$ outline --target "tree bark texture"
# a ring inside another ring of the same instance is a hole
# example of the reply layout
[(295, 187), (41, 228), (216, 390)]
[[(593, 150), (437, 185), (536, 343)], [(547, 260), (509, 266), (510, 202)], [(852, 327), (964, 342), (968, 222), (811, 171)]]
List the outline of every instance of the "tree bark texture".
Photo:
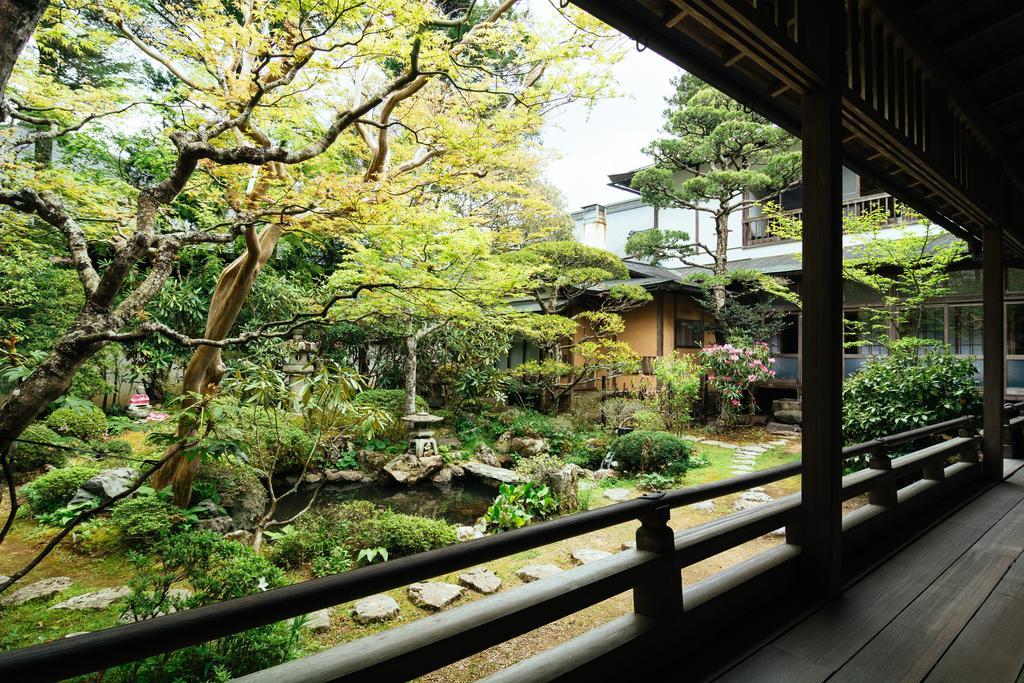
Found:
[(4, 102), (5, 89), (19, 55), (30, 38), (49, 4), (49, 0), (0, 0), (0, 123), (7, 117)]

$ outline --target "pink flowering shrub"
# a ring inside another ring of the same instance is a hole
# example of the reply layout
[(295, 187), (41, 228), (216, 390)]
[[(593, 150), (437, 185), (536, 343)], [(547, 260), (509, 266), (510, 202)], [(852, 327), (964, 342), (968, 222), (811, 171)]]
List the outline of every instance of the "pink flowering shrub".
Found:
[(738, 414), (745, 393), (757, 382), (765, 381), (775, 376), (775, 371), (770, 367), (774, 361), (766, 344), (759, 343), (748, 347), (741, 347), (728, 344), (706, 347), (699, 353), (699, 362), (708, 379), (711, 389), (719, 393), (722, 403), (722, 418)]

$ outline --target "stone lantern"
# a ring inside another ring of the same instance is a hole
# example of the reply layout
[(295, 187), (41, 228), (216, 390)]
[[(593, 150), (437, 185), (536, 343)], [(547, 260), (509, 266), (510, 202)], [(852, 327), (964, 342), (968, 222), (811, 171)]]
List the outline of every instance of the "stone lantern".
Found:
[(318, 343), (304, 340), (301, 334), (295, 333), (292, 339), (291, 354), (283, 369), (289, 380), (289, 384), (293, 397), (297, 398), (301, 396), (305, 388), (307, 377), (313, 373), (312, 355), (320, 348)]
[(422, 412), (418, 412), (401, 418), (407, 424), (414, 435), (410, 441), (407, 453), (414, 455), (418, 458), (437, 455), (437, 444), (433, 436), (433, 425), (442, 421), (442, 417)]

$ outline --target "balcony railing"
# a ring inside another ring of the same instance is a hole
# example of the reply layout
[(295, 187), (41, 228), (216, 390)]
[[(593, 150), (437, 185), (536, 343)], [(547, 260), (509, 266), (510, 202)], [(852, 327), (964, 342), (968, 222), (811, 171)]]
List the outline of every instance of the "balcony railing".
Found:
[[(844, 201), (842, 209), (844, 217), (851, 216), (860, 216), (870, 211), (882, 208), (887, 212), (889, 219), (885, 226), (905, 225), (914, 222), (914, 219), (899, 211), (895, 199), (889, 194), (877, 194), (876, 195), (864, 196)], [(790, 241), (769, 232), (769, 219), (761, 216), (743, 218), (743, 246), (755, 246)], [(797, 220), (802, 219), (802, 208), (781, 212), (784, 216)]]
[[(795, 462), (709, 484), (663, 492), (429, 552), (149, 620), (0, 654), (0, 680), (50, 680), (86, 674), (286, 619), (630, 521), (638, 521), (637, 547), (600, 561), (245, 677), (249, 681), (405, 680), (436, 669), (631, 589), (635, 611), (505, 671), (513, 680), (541, 680), (553, 661), (562, 673), (576, 671), (611, 646), (636, 644), (657, 629), (697, 623), (736, 608), (738, 595), (745, 596), (740, 604), (796, 585), (800, 543), (800, 496), (796, 494), (677, 533), (668, 526), (671, 509), (736, 493), (798, 475), (802, 464)], [(870, 467), (843, 478), (843, 499), (869, 494), (870, 503), (844, 517), (844, 544), (851, 553), (878, 545), (878, 538), (906, 522), (910, 513), (933, 517), (942, 497), (980, 478), (974, 418), (966, 417), (845, 448), (839, 458), (867, 460)], [(787, 541), (721, 573), (684, 588), (679, 570), (784, 527)], [(934, 442), (941, 434), (947, 438), (890, 461), (886, 451), (923, 439)], [(1005, 428), (1012, 433), (1023, 428), (1019, 404), (1007, 407)]]

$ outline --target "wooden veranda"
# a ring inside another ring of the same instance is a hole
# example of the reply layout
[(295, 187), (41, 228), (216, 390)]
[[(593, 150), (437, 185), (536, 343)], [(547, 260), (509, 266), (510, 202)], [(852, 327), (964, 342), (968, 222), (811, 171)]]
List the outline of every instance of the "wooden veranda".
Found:
[[(803, 461), (695, 488), (661, 493), (446, 548), (255, 595), (0, 655), (0, 681), (42, 681), (83, 674), (328, 607), (627, 521), (639, 521), (636, 549), (246, 677), (257, 681), (409, 680), (625, 591), (633, 591), (634, 612), (494, 675), (493, 680), (535, 681), (668, 673), (674, 681), (722, 677), (728, 680), (1016, 680), (1020, 675), (1024, 594), (1019, 558), (1024, 544), (1023, 475), (1013, 473), (1020, 463), (1003, 455), (1012, 435), (1019, 458), (1021, 418), (1003, 405), (1004, 264), (1019, 261), (1024, 243), (1024, 16), (1017, 3), (985, 0), (573, 0), (576, 4), (798, 135), (804, 140), (803, 364)], [(984, 258), (984, 413), (977, 422), (968, 418), (843, 449), (841, 438), (842, 332), (841, 245), (841, 170), (843, 163), (962, 238)], [(667, 526), (670, 509), (783, 479), (801, 473), (801, 493), (687, 530)], [(684, 586), (679, 570), (784, 526), (786, 542), (702, 582)], [(872, 467), (843, 477), (845, 460), (869, 455)], [(909, 454), (890, 460), (886, 451), (928, 438)], [(868, 503), (844, 515), (843, 502), (867, 495)]]

